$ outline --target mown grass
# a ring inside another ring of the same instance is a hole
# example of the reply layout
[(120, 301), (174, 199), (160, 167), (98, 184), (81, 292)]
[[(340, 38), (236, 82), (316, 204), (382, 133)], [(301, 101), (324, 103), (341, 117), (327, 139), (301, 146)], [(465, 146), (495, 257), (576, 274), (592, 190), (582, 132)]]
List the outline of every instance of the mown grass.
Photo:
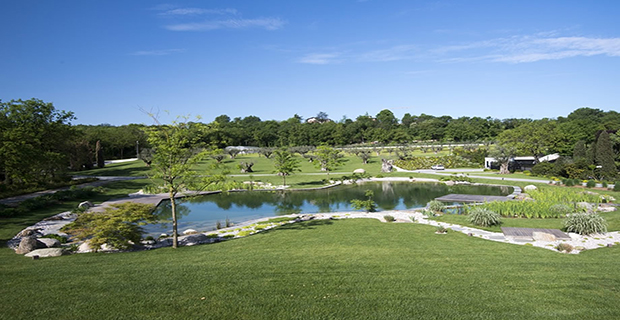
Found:
[(454, 233), (437, 237), (433, 227), (413, 224), (386, 224), (374, 220), (357, 219), (338, 221), (314, 221), (286, 226), (247, 238), (210, 245), (117, 254), (83, 254), (49, 259), (31, 260), (14, 254), (7, 249), (0, 250), (2, 282), (0, 305), (2, 319), (29, 319), (36, 318), (59, 319), (161, 319), (165, 318), (188, 319), (476, 319), (611, 319), (620, 317), (619, 298), (620, 277), (615, 271), (620, 252), (618, 247), (593, 250), (576, 255), (566, 255), (543, 249), (491, 242)]

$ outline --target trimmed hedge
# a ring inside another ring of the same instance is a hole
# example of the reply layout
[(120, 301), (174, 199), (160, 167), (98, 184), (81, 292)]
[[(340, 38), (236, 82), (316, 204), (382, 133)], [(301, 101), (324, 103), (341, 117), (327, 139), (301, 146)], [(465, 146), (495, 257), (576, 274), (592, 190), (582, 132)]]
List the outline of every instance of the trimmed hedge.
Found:
[(395, 160), (394, 165), (400, 168), (407, 170), (429, 169), (435, 165), (442, 165), (446, 168), (461, 168), (466, 167), (473, 168), (480, 167), (479, 165), (459, 156), (451, 155), (446, 156), (422, 157), (416, 157), (404, 160)]

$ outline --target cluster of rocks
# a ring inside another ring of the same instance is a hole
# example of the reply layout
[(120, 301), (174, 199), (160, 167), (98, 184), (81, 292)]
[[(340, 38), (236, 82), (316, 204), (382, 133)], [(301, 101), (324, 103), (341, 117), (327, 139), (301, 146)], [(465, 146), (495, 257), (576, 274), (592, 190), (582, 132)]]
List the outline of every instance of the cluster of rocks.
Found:
[(59, 240), (51, 238), (36, 237), (40, 234), (33, 230), (28, 229), (20, 232), (21, 239), (15, 250), (17, 254), (21, 254), (36, 259), (40, 257), (52, 257), (64, 255), (68, 253), (64, 248), (61, 248), (61, 244)]

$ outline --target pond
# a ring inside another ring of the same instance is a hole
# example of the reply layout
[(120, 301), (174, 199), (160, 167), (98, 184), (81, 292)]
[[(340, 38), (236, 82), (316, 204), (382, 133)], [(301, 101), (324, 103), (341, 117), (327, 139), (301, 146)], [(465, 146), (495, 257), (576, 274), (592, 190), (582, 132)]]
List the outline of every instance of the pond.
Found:
[[(464, 185), (448, 186), (442, 183), (379, 182), (371, 182), (355, 185), (345, 185), (327, 189), (303, 191), (262, 191), (234, 192), (201, 196), (182, 199), (178, 202), (179, 222), (179, 232), (189, 229), (200, 231), (214, 230), (218, 221), (224, 226), (227, 218), (234, 224), (265, 217), (298, 213), (346, 212), (357, 211), (351, 207), (350, 201), (354, 199), (366, 200), (365, 192), (371, 189), (374, 193), (373, 199), (378, 205), (377, 211), (414, 209), (425, 207), (428, 202), (438, 197), (453, 193), (505, 196), (512, 193), (512, 187), (482, 186), (470, 186)], [(145, 226), (146, 233), (154, 236), (164, 233), (171, 233), (171, 221)], [(156, 213), (163, 222), (171, 219), (170, 205), (169, 201), (163, 201), (157, 208)]]

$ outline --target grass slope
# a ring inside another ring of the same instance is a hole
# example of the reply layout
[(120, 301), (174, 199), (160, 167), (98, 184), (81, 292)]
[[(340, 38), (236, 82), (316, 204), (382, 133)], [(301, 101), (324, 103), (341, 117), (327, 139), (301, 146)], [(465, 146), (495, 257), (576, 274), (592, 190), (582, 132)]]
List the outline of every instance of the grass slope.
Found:
[(16, 255), (7, 249), (0, 249), (2, 284), (0, 291), (0, 319), (48, 318), (53, 319), (160, 319), (167, 318), (190, 319), (433, 319), (563, 319), (567, 317), (579, 319), (620, 318), (620, 276), (615, 272), (620, 253), (619, 247), (594, 250), (577, 255), (567, 255), (541, 249), (485, 241), (460, 234), (435, 235), (433, 227), (411, 224), (387, 224), (372, 220), (359, 219), (342, 221), (316, 221), (293, 225), (247, 238), (210, 245), (119, 254), (83, 254), (50, 259), (32, 260)]

